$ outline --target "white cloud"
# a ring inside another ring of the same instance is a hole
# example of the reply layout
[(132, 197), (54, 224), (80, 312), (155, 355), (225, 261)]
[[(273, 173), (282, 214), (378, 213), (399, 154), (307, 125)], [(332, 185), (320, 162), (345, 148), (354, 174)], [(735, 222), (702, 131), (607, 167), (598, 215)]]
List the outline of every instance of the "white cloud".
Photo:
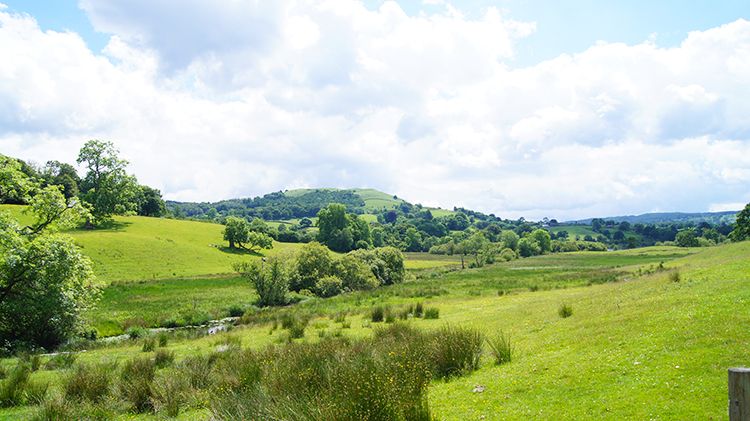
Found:
[(536, 25), (508, 20), (495, 7), (472, 19), (448, 4), (438, 14), (409, 17), (391, 0), (372, 12), (355, 0), (248, 2), (192, 0), (166, 2), (82, 0), (96, 28), (114, 34), (102, 57), (92, 53), (76, 33), (41, 32), (31, 17), (0, 13), (0, 153), (43, 162), (51, 158), (73, 163), (81, 145), (91, 137), (115, 142), (141, 182), (161, 189), (169, 199), (201, 201), (255, 195), (299, 187), (374, 187), (410, 200), (450, 208), (456, 204), (504, 217), (565, 219), (647, 212), (655, 208), (667, 211), (703, 211), (717, 204), (750, 201), (750, 121), (747, 117), (750, 106), (750, 23), (742, 20), (706, 31), (691, 33), (679, 48), (663, 49), (651, 42), (635, 46), (601, 43), (573, 56), (566, 55), (525, 69), (510, 70), (502, 63), (514, 57), (514, 40), (532, 33)]

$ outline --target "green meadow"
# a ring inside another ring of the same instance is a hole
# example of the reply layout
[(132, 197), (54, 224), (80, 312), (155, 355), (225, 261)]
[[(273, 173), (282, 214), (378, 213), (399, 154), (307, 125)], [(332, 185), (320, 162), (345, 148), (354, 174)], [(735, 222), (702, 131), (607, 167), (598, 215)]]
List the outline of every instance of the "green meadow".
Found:
[[(328, 299), (311, 298), (281, 309), (258, 309), (251, 306), (256, 296), (247, 280), (231, 274), (231, 262), (260, 256), (228, 253), (212, 246), (221, 244), (221, 225), (146, 218), (117, 218), (109, 229), (69, 232), (95, 264), (98, 277), (106, 284), (97, 309), (87, 315), (103, 336), (123, 333), (130, 326), (149, 325), (155, 321), (207, 315), (211, 318), (226, 317), (232, 307), (247, 310), (241, 323), (215, 335), (205, 335), (206, 327), (165, 332), (169, 339), (164, 348), (173, 354), (175, 367), (195, 356), (216, 355), (228, 346), (257, 350), (289, 341), (289, 331), (280, 327), (285, 316), (307, 321), (302, 335), (295, 343), (316, 343), (326, 338), (370, 338), (377, 329), (402, 323), (427, 331), (449, 326), (471, 329), (491, 339), (501, 334), (509, 337), (514, 348), (512, 361), (497, 366), (486, 344), (477, 369), (447, 380), (431, 379), (426, 392), (430, 412), (437, 420), (625, 420), (718, 420), (727, 418), (727, 368), (750, 364), (750, 241), (710, 248), (653, 247), (602, 253), (586, 252), (550, 254), (472, 269), (461, 269), (461, 257), (405, 253), (408, 281), (372, 291), (346, 294)], [(77, 363), (122, 363), (134, 357), (155, 357), (143, 344), (162, 331), (138, 338), (96, 342), (77, 355)], [(206, 388), (204, 398), (184, 401), (176, 420), (212, 420), (210, 398), (220, 391)], [(65, 370), (40, 370), (31, 374), (31, 380), (49, 383), (49, 395), (59, 394)], [(0, 410), (0, 420), (26, 419), (39, 410), (31, 405)], [(124, 409), (107, 419), (165, 419), (165, 413), (137, 413)], [(376, 307), (398, 316), (390, 323), (372, 321)], [(419, 304), (440, 317), (429, 319), (407, 312)], [(292, 246), (275, 243), (268, 256)], [(17, 359), (7, 359), (0, 364), (7, 371)], [(563, 305), (570, 310), (569, 318), (560, 316)], [(54, 356), (42, 356), (42, 365)]]

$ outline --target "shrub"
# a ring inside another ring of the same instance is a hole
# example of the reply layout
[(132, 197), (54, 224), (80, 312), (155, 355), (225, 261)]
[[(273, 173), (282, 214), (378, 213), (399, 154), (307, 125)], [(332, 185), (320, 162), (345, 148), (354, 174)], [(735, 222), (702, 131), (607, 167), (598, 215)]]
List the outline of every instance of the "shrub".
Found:
[(502, 331), (497, 336), (491, 339), (487, 339), (487, 343), (490, 349), (492, 355), (497, 365), (508, 363), (512, 361), (513, 348), (510, 336), (506, 336)]
[(671, 274), (668, 275), (668, 279), (673, 282), (680, 282), (681, 278), (680, 277), (680, 272), (676, 270), (669, 273)]
[(315, 285), (315, 293), (320, 297), (325, 298), (332, 297), (338, 295), (342, 292), (343, 288), (343, 282), (339, 277), (335, 276), (328, 276), (318, 280)]
[(245, 311), (245, 309), (240, 305), (234, 305), (230, 307), (227, 310), (229, 317), (240, 317), (244, 315)]
[(426, 319), (438, 319), (439, 317), (439, 309), (435, 307), (431, 307), (433, 308), (428, 308), (425, 310), (424, 317)]
[(251, 263), (245, 262), (236, 263), (232, 265), (235, 271), (249, 278), (259, 296), (258, 305), (263, 306), (274, 306), (286, 304), (286, 295), (289, 290), (289, 274), (283, 262), (276, 258), (270, 258), (267, 263), (264, 258), (260, 263), (256, 261)]
[(167, 346), (168, 340), (168, 334), (167, 336), (166, 332), (162, 332), (159, 334), (158, 341), (158, 346), (162, 348)]
[(561, 318), (565, 318), (569, 317), (573, 314), (573, 310), (572, 306), (566, 303), (564, 303), (558, 308), (558, 313)]
[(61, 377), (61, 387), (64, 397), (69, 400), (96, 402), (100, 401), (110, 393), (111, 387), (111, 377), (114, 367), (111, 365), (98, 365), (78, 364), (75, 368)]
[(131, 340), (136, 340), (146, 335), (148, 332), (147, 330), (140, 326), (133, 326), (129, 328), (128, 328), (126, 332), (126, 333)]

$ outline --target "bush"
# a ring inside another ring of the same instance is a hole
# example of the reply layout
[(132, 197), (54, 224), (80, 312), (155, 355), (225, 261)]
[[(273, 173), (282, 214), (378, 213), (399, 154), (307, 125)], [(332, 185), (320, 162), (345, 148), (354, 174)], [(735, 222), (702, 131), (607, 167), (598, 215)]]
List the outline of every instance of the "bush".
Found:
[(487, 343), (490, 349), (492, 355), (498, 365), (512, 362), (513, 347), (509, 336), (507, 336), (501, 331), (498, 336), (487, 340)]
[(148, 333), (148, 331), (142, 327), (138, 326), (132, 326), (127, 329), (126, 333), (131, 340), (136, 340), (144, 336)]
[(671, 274), (668, 275), (668, 279), (673, 282), (680, 282), (681, 278), (680, 277), (680, 272), (676, 270), (669, 273)]
[(341, 279), (336, 276), (328, 276), (317, 280), (315, 287), (315, 293), (320, 297), (325, 298), (332, 297), (338, 295), (342, 292), (343, 288), (343, 283)]
[(230, 307), (229, 307), (227, 311), (229, 317), (240, 317), (244, 315), (245, 311), (245, 309), (240, 305), (234, 305)]
[(558, 308), (558, 313), (561, 318), (565, 318), (569, 317), (573, 314), (573, 310), (572, 306), (566, 303), (564, 303)]
[(414, 310), (414, 317), (419, 318), (421, 318), (422, 317), (424, 312), (423, 303), (419, 302), (418, 302), (415, 307)]
[(237, 272), (249, 278), (259, 296), (258, 305), (263, 306), (274, 306), (286, 304), (286, 295), (289, 290), (289, 276), (288, 271), (280, 260), (276, 258), (270, 258), (267, 263), (264, 258), (260, 263), (256, 261), (251, 263), (245, 262), (236, 263), (232, 265), (233, 269)]
[(110, 365), (98, 365), (78, 364), (75, 368), (61, 377), (61, 387), (64, 397), (69, 400), (99, 402), (110, 393), (111, 387), (111, 377), (114, 367)]

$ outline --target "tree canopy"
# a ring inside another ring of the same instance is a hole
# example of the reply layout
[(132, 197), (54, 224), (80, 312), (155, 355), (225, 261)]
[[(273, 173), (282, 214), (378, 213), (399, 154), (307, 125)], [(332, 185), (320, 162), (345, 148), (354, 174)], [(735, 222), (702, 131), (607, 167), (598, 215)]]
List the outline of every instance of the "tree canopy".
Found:
[(738, 214), (731, 236), (732, 241), (742, 241), (746, 240), (750, 238), (750, 203), (748, 203), (744, 209)]
[(79, 165), (83, 163), (88, 171), (82, 183), (81, 198), (91, 206), (91, 214), (96, 224), (109, 219), (112, 215), (124, 213), (129, 210), (136, 211), (135, 204), (130, 200), (135, 196), (137, 189), (137, 183), (135, 177), (126, 173), (125, 169), (129, 162), (119, 158), (118, 151), (110, 141), (90, 140), (81, 148), (77, 161)]

